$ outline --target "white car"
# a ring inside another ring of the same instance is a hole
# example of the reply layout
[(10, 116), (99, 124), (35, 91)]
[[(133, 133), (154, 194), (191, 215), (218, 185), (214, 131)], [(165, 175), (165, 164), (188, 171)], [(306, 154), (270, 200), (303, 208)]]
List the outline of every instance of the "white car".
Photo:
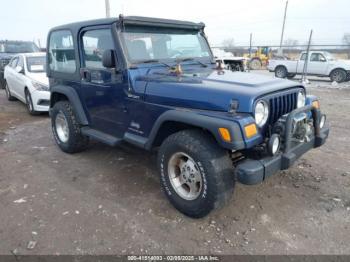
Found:
[(49, 86), (48, 79), (46, 75), (46, 58), (45, 53), (27, 53), (25, 54), (19, 54), (14, 56), (6, 67), (4, 73), (6, 94), (9, 101), (17, 99), (25, 103), (27, 106), (29, 113), (33, 115), (43, 112), (47, 112), (49, 110), (50, 98)]
[[(331, 81), (342, 82), (350, 80), (350, 60), (338, 60), (333, 57), (329, 52), (317, 51), (311, 51), (309, 55), (307, 69), (307, 74), (312, 75), (324, 77), (330, 77)], [(298, 60), (270, 60), (268, 66), (268, 71), (275, 72), (275, 76), (281, 78), (293, 78), (295, 75), (303, 73), (306, 56), (306, 52), (302, 52)]]

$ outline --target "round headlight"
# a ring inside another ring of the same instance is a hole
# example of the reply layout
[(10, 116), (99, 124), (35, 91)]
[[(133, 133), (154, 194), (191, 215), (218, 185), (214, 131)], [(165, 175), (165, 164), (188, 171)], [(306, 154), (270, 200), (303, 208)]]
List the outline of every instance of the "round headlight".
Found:
[(267, 120), (268, 120), (269, 112), (268, 104), (264, 101), (262, 100), (258, 102), (257, 101), (255, 108), (255, 120), (258, 127), (261, 127), (266, 124)]
[(304, 92), (302, 91), (301, 90), (298, 94), (297, 101), (297, 108), (301, 108), (301, 107), (305, 106), (306, 98), (306, 96)]

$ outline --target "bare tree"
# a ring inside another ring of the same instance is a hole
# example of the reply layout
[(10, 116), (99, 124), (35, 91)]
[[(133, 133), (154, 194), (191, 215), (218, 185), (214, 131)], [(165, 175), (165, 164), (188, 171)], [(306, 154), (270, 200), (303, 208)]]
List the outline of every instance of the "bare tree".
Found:
[(284, 46), (287, 46), (285, 47), (290, 48), (299, 44), (298, 40), (292, 39), (293, 38), (289, 38), (284, 41)]
[(347, 45), (348, 53), (348, 58), (350, 58), (350, 33), (345, 33), (342, 40), (345, 45)]
[(285, 40), (283, 44), (284, 44), (285, 48), (283, 49), (286, 50), (288, 54), (288, 57), (291, 57), (292, 53), (294, 56), (297, 50), (299, 53), (299, 49), (298, 51), (296, 47), (299, 43), (298, 40), (292, 39), (293, 38), (289, 38)]
[(234, 39), (233, 38), (230, 38), (223, 40), (222, 43), (223, 48), (227, 49), (231, 49), (235, 46), (234, 41)]
[(350, 46), (350, 33), (345, 33), (342, 40), (343, 40), (343, 43), (349, 46)]

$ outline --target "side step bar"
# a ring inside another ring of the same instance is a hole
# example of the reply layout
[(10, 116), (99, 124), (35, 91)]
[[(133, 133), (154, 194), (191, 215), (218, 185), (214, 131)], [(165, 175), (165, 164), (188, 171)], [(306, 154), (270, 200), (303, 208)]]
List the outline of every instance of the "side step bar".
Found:
[(108, 134), (102, 132), (95, 129), (93, 129), (89, 127), (82, 127), (81, 129), (81, 133), (84, 135), (88, 136), (91, 138), (101, 142), (107, 144), (111, 146), (115, 146), (121, 142), (123, 140), (121, 139)]

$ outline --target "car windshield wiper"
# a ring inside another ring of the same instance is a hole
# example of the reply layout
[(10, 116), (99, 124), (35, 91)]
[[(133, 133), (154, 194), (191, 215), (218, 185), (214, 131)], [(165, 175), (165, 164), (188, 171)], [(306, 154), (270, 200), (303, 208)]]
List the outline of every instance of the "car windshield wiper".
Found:
[(208, 67), (208, 65), (207, 65), (204, 63), (203, 63), (200, 61), (193, 58), (192, 58), (188, 57), (190, 58), (185, 58), (175, 60), (177, 61), (175, 62), (180, 63), (188, 61), (192, 61), (196, 62), (204, 67)]
[(145, 60), (140, 62), (143, 63), (158, 63), (163, 65), (169, 68), (169, 69), (173, 69), (175, 67), (173, 66), (168, 64), (160, 61), (156, 59), (151, 59), (149, 60)]

